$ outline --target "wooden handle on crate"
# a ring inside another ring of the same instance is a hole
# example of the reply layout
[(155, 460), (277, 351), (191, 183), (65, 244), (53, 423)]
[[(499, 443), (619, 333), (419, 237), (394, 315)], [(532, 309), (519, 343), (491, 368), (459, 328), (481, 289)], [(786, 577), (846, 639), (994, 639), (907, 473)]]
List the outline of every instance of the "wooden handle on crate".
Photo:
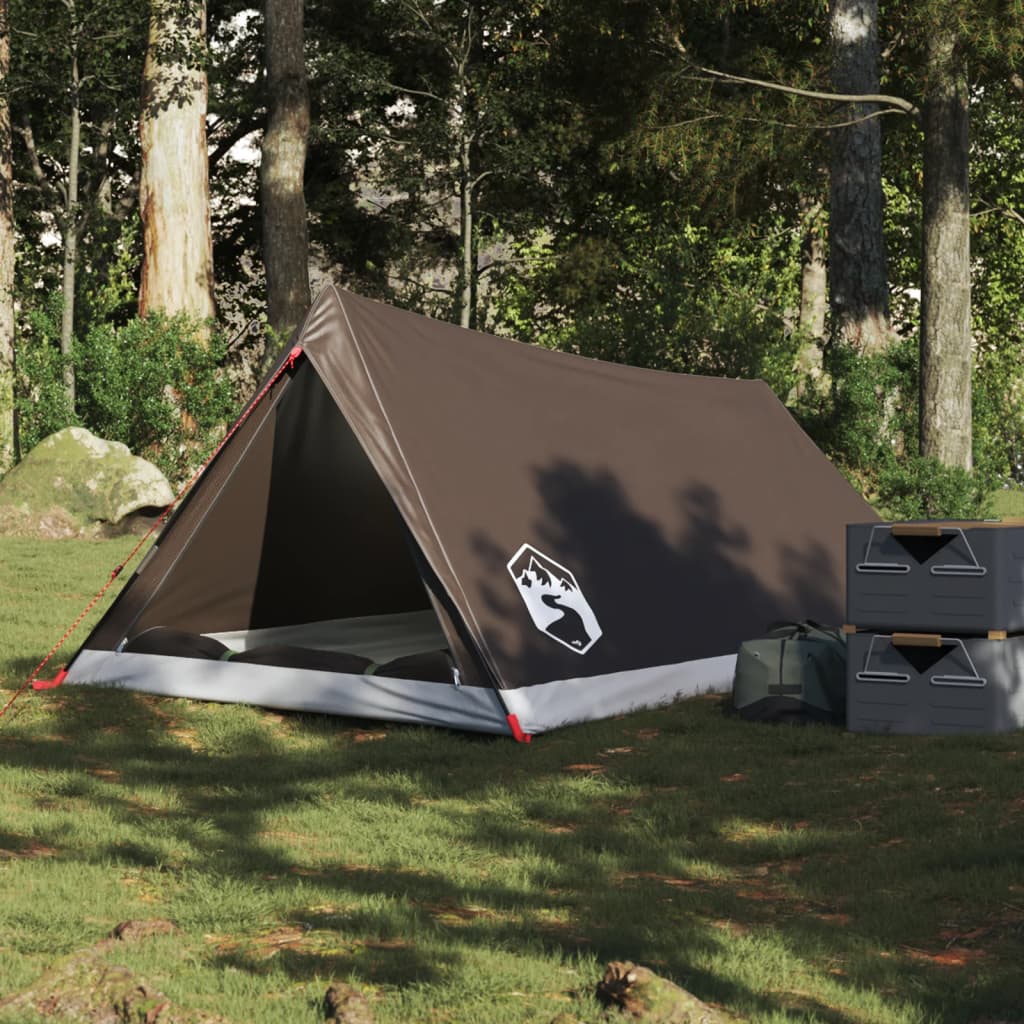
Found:
[(890, 641), (893, 646), (922, 647), (938, 648), (942, 646), (942, 635), (919, 633), (892, 633)]
[(892, 536), (940, 537), (942, 534), (942, 526), (932, 523), (894, 523), (891, 528)]

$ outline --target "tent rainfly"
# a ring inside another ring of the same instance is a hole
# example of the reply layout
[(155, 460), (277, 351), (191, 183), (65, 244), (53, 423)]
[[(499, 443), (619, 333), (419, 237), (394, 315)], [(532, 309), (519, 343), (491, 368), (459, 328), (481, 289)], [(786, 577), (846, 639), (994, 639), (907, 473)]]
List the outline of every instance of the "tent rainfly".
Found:
[(328, 287), (315, 302), (289, 356), (171, 518), (143, 562), (68, 666), (67, 683), (116, 685), (151, 693), (513, 734), (515, 738), (730, 686), (739, 641), (762, 633), (772, 620), (800, 618), (840, 621), (845, 523), (877, 518), (761, 382), (698, 377), (614, 365), (475, 333)]

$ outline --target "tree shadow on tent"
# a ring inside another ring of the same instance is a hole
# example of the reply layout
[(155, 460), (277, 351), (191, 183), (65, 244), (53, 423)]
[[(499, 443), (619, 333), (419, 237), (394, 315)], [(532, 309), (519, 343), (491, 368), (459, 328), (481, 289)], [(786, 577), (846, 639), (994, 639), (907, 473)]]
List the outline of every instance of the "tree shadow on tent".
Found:
[[(841, 587), (830, 554), (817, 546), (803, 551), (796, 540), (772, 550), (737, 522), (730, 522), (717, 491), (703, 484), (693, 484), (677, 497), (678, 526), (674, 536), (634, 507), (617, 478), (605, 471), (589, 471), (567, 462), (536, 470), (537, 489), (544, 506), (528, 542), (564, 563), (574, 574), (601, 624), (600, 661), (602, 673), (735, 653), (741, 640), (762, 634), (773, 620), (815, 618), (837, 622)], [(573, 651), (560, 652), (541, 631), (522, 627), (526, 612), (507, 576), (508, 544), (480, 532), (473, 541), (484, 564), (481, 590), (492, 620), (503, 624), (486, 632), (486, 643), (500, 664), (517, 666), (519, 678), (539, 675), (541, 665), (549, 678), (574, 678), (583, 672), (585, 663)]]

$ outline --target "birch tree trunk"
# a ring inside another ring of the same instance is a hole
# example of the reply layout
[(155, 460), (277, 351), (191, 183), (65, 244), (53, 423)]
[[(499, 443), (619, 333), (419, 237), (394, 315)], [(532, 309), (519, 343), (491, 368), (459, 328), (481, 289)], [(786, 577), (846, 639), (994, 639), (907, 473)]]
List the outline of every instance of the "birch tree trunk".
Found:
[[(832, 129), (829, 240), (831, 330), (833, 339), (867, 354), (885, 349), (891, 338), (886, 255), (882, 224), (881, 135), (876, 103), (854, 103), (846, 107), (848, 125)], [(831, 0), (829, 7), (833, 88), (839, 94), (870, 95), (879, 94), (878, 0)]]
[(924, 137), (923, 231), (921, 337), (920, 452), (952, 467), (972, 468), (970, 249), (969, 202), (969, 104), (966, 68), (957, 51), (954, 30), (938, 25), (928, 43), (928, 83), (922, 110)]
[(461, 126), (459, 164), (460, 249), (460, 263), (458, 275), (459, 289), (459, 324), (465, 328), (475, 327), (474, 282), (476, 263), (474, 224), (474, 187), (471, 157), (472, 141), (467, 127), (464, 122)]
[(827, 293), (826, 242), (822, 225), (823, 209), (820, 202), (801, 196), (800, 208), (804, 230), (802, 243), (800, 305), (799, 324), (803, 334), (819, 343), (825, 339), (826, 312), (828, 304)]
[(304, 51), (303, 0), (265, 0), (265, 61), (267, 76), (268, 112), (262, 144), (260, 178), (263, 260), (266, 274), (269, 323), (277, 334), (287, 336), (300, 324), (310, 304), (308, 229), (303, 187), (310, 121), (309, 96)]
[(823, 223), (824, 213), (822, 201), (803, 194), (798, 198), (802, 234), (800, 300), (798, 325), (800, 341), (795, 360), (797, 379), (792, 398), (799, 398), (811, 393), (824, 391), (827, 387), (823, 364), (823, 347), (826, 339), (827, 283), (826, 242)]
[(143, 227), (143, 261), (139, 303), (140, 316), (158, 308), (172, 314), (184, 312), (203, 320), (214, 316), (213, 267), (206, 132), (207, 82), (204, 67), (206, 20), (205, 0), (151, 0), (149, 40), (143, 75), (143, 94), (140, 134), (142, 161), (139, 201)]
[(80, 74), (78, 60), (78, 25), (74, 29), (71, 57), (71, 103), (68, 151), (68, 172), (62, 221), (63, 249), (62, 272), (62, 311), (60, 349), (64, 361), (63, 380), (69, 409), (74, 410), (76, 386), (74, 365), (72, 361), (74, 333), (76, 277), (80, 228), (79, 179), (81, 137)]
[(13, 201), (12, 129), (7, 84), (10, 66), (10, 43), (9, 0), (0, 0), (0, 476), (12, 466), (16, 453), (16, 435), (14, 405), (14, 283), (15, 249)]

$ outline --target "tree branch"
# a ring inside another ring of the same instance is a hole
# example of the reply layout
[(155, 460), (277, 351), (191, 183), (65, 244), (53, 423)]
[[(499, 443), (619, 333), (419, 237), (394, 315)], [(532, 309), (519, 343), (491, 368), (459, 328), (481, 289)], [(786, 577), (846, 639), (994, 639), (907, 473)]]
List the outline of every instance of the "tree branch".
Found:
[(901, 112), (916, 118), (921, 114), (918, 107), (904, 98), (885, 94), (842, 94), (803, 89), (769, 81), (739, 76), (695, 65), (693, 66), (702, 74), (717, 79), (737, 84), (743, 84), (819, 101), (839, 103), (874, 103), (890, 108), (895, 112)]
[(983, 209), (972, 211), (971, 216), (983, 216), (992, 213), (998, 213), (1000, 215), (1024, 225), (1024, 215), (1012, 208), (995, 205), (990, 205)]
[(421, 96), (432, 99), (444, 104), (446, 102), (438, 95), (429, 91), (419, 90), (388, 81), (383, 84), (399, 92)]
[(29, 162), (32, 167), (32, 174), (40, 188), (47, 189), (51, 187), (50, 180), (39, 158), (39, 152), (36, 147), (36, 137), (32, 131), (32, 122), (26, 117), (21, 124), (14, 128), (15, 132), (22, 137), (25, 142), (25, 147), (29, 154)]
[(656, 126), (651, 131), (659, 131), (688, 126), (708, 120), (717, 119), (724, 119), (768, 125), (775, 127), (823, 130), (853, 126), (881, 116), (904, 113), (890, 108), (876, 111), (860, 117), (838, 122), (820, 123), (812, 122), (808, 123), (792, 122), (716, 112), (707, 113), (687, 120)]
[(230, 130), (221, 135), (217, 128), (225, 122), (221, 120), (214, 129), (208, 133), (208, 140), (214, 145), (209, 155), (209, 163), (211, 167), (216, 167), (229, 151), (239, 142), (247, 136), (259, 130), (262, 123), (260, 119), (254, 118), (242, 120), (230, 126)]

